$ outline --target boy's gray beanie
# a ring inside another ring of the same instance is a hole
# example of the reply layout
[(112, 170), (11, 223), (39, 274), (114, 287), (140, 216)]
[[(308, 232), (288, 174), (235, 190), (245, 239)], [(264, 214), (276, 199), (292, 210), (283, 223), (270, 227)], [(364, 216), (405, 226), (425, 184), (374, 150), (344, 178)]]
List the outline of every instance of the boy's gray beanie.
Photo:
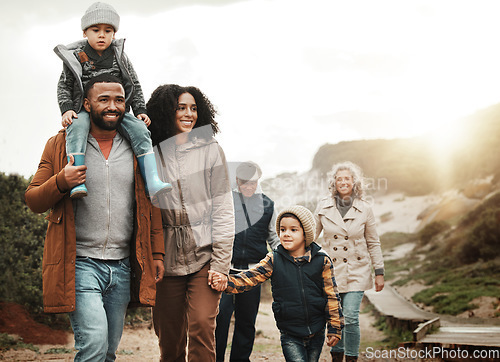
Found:
[(83, 31), (84, 31), (91, 26), (99, 24), (108, 24), (114, 27), (115, 32), (117, 32), (119, 27), (120, 17), (116, 11), (111, 5), (101, 2), (96, 2), (89, 7), (86, 11), (81, 20), (81, 27)]

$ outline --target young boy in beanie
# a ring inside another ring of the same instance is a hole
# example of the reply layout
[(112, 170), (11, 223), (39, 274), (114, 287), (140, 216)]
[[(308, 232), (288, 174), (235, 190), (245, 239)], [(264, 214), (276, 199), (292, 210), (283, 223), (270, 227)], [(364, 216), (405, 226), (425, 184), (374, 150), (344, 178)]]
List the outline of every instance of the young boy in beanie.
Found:
[(272, 307), (277, 326), (281, 334), (281, 345), (286, 361), (303, 362), (318, 361), (325, 338), (325, 324), (327, 328), (327, 344), (332, 347), (340, 340), (343, 321), (331, 258), (314, 242), (316, 228), (313, 214), (305, 207), (297, 205), (282, 210), (277, 218), (276, 227), (281, 243), (275, 251), (271, 252), (255, 267), (247, 271), (230, 275), (228, 280), (215, 278), (212, 283), (213, 289), (222, 290), (227, 286), (224, 291), (229, 294), (241, 293), (251, 289), (270, 278), (273, 298)]
[[(146, 113), (146, 107), (140, 83), (131, 63), (123, 51), (124, 39), (115, 40), (115, 35), (119, 27), (120, 18), (113, 6), (100, 2), (96, 2), (89, 7), (81, 19), (81, 26), (85, 40), (78, 41), (67, 46), (59, 45), (54, 48), (55, 53), (63, 60), (63, 70), (58, 83), (57, 92), (59, 106), (62, 114), (62, 125), (66, 128), (66, 150), (68, 162), (72, 162), (76, 166), (84, 165), (86, 148), (90, 127), (90, 121), (89, 114), (82, 108), (85, 84), (92, 78), (104, 73), (109, 73), (117, 77), (122, 81), (126, 94), (125, 99), (127, 110), (121, 125), (125, 137), (129, 140), (133, 151), (137, 157), (142, 176), (146, 185), (146, 190), (151, 198), (160, 193), (171, 191), (171, 184), (163, 182), (159, 179), (149, 131), (147, 127), (151, 122)], [(84, 182), (70, 190), (70, 197), (76, 199), (86, 196), (88, 191)], [(98, 140), (100, 147), (111, 148), (112, 140)], [(131, 106), (136, 118), (127, 111)], [(112, 114), (112, 110), (107, 113)]]

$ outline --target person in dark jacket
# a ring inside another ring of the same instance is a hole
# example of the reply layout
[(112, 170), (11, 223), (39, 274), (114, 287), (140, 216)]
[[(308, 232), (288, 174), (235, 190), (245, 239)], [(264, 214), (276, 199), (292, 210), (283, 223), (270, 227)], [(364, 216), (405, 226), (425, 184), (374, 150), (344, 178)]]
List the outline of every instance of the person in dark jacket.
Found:
[(277, 218), (276, 226), (281, 245), (274, 251), (270, 253), (254, 267), (249, 270), (228, 277), (214, 278), (213, 287), (226, 293), (237, 294), (251, 289), (270, 278), (273, 298), (272, 307), (277, 326), (281, 334), (281, 345), (286, 361), (301, 362), (318, 361), (325, 338), (325, 324), (327, 331), (327, 344), (332, 347), (340, 341), (343, 319), (331, 258), (314, 242), (316, 227), (314, 217), (306, 207), (296, 205), (282, 210)]
[[(273, 251), (279, 244), (279, 239), (275, 231), (276, 215), (273, 201), (258, 190), (258, 181), (262, 175), (262, 171), (256, 163), (250, 161), (240, 163), (236, 170), (236, 177), (237, 189), (233, 190), (233, 197), (235, 213), (235, 235), (230, 273), (235, 274), (253, 267), (268, 254), (268, 245)], [(216, 338), (216, 355), (217, 361), (224, 361), (229, 329), (231, 318), (234, 312), (235, 322), (230, 355), (230, 361), (250, 361), (255, 335), (255, 323), (260, 303), (261, 289), (260, 285), (242, 294), (234, 295), (223, 294), (220, 301), (215, 334)]]

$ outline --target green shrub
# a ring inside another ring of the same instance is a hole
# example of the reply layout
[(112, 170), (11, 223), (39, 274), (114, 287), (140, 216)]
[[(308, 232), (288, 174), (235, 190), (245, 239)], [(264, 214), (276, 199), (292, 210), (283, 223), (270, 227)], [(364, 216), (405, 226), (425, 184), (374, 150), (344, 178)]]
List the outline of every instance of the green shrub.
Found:
[(473, 263), (480, 260), (490, 260), (494, 259), (500, 255), (500, 208), (494, 209), (489, 208), (483, 211), (479, 219), (472, 228), (459, 246), (457, 254), (459, 259), (466, 263)]
[(383, 341), (385, 347), (390, 348), (395, 348), (402, 343), (413, 341), (413, 335), (412, 331), (403, 329), (398, 327), (394, 328), (390, 328), (387, 322), (386, 317), (380, 316), (373, 325), (374, 327), (383, 332), (386, 336)]
[(389, 250), (399, 245), (411, 242), (417, 242), (418, 240), (417, 235), (412, 233), (396, 232), (387, 232), (380, 236), (381, 245), (383, 250)]
[(484, 210), (493, 209), (500, 209), (500, 192), (498, 192), (493, 195), (485, 200), (479, 205), (465, 215), (460, 222), (460, 226), (468, 226), (472, 225), (480, 220), (483, 216)]
[(12, 349), (16, 350), (21, 349), (27, 349), (31, 350), (35, 352), (39, 352), (39, 348), (31, 344), (27, 344), (21, 341), (15, 339), (9, 335), (5, 333), (0, 333), (0, 351), (3, 351)]
[(148, 323), (152, 321), (151, 308), (149, 307), (139, 307), (135, 308), (131, 308), (127, 310), (125, 322), (126, 325), (134, 326), (143, 324), (144, 323)]
[(42, 274), (41, 276), (43, 247), (47, 223), (42, 215), (35, 214), (28, 209), (24, 202), (24, 193), (29, 181), (17, 175), (6, 175), (0, 172), (0, 251), (0, 297), (1, 301), (15, 302), (25, 306), (32, 312), (41, 312), (42, 306)]
[[(471, 303), (476, 297), (487, 296), (497, 297), (500, 286), (500, 259), (484, 262), (480, 262), (456, 268), (450, 268), (440, 267), (435, 270), (425, 270), (421, 271), (417, 274), (418, 278), (424, 280), (430, 287), (415, 294), (412, 299), (416, 302), (421, 303), (434, 307), (435, 312), (445, 314), (455, 315), (467, 310), (473, 309), (477, 306)], [(422, 269), (433, 269), (430, 264)]]
[(419, 230), (418, 236), (421, 245), (425, 245), (429, 243), (432, 239), (434, 237), (444, 231), (450, 228), (450, 226), (444, 221), (434, 221), (425, 226), (420, 232)]
[(68, 314), (43, 314), (42, 277), (42, 264), (43, 248), (47, 226), (45, 215), (33, 213), (26, 205), (24, 199), (24, 193), (30, 181), (18, 175), (6, 175), (0, 172), (0, 251), (0, 301), (16, 303), (25, 306), (35, 320), (53, 327), (67, 330), (70, 326)]
[(64, 354), (73, 353), (74, 351), (73, 349), (69, 349), (64, 347), (58, 347), (54, 348), (51, 348), (44, 352), (44, 354)]

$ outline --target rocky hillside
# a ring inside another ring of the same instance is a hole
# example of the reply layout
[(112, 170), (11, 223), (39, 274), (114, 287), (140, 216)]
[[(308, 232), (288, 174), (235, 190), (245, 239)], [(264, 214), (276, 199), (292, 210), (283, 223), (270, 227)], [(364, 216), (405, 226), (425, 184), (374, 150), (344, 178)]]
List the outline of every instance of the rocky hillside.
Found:
[[(414, 228), (418, 229), (433, 221), (448, 220), (463, 214), (475, 206), (489, 194), (500, 188), (500, 103), (456, 122), (451, 126), (434, 134), (408, 139), (351, 141), (324, 145), (318, 150), (312, 162), (311, 170), (305, 173), (285, 173), (262, 182), (262, 189), (281, 207), (292, 204), (302, 204), (314, 210), (318, 200), (328, 192), (328, 173), (334, 163), (349, 160), (361, 166), (364, 171), (368, 194), (376, 201), (382, 199), (384, 195), (401, 194), (406, 198), (434, 195), (426, 204), (419, 203), (418, 218), (421, 222)], [(382, 213), (377, 214), (380, 222), (388, 221), (397, 216), (400, 203), (378, 208)], [(408, 231), (410, 227), (404, 226), (401, 231)], [(389, 196), (396, 200), (402, 197)]]
[(323, 145), (314, 157), (312, 169), (322, 175), (326, 174), (334, 163), (349, 159), (362, 167), (367, 177), (375, 179), (386, 179), (391, 192), (400, 191), (410, 195), (419, 195), (442, 191), (452, 188), (463, 188), (468, 181), (492, 176), (496, 183), (500, 178), (500, 103), (454, 123), (446, 128), (438, 129), (435, 133), (409, 139), (352, 141)]
[(396, 258), (386, 257), (386, 278), (400, 293), (417, 303), (420, 307), (444, 314), (450, 314), (468, 318), (492, 318), (500, 324), (500, 192), (496, 192), (476, 201), (475, 205), (470, 205), (460, 213), (450, 217), (457, 206), (447, 200), (426, 211), (424, 217), (434, 216), (434, 220), (429, 222), (415, 234), (385, 233), (381, 238), (383, 250), (396, 255), (398, 251), (404, 251)]

